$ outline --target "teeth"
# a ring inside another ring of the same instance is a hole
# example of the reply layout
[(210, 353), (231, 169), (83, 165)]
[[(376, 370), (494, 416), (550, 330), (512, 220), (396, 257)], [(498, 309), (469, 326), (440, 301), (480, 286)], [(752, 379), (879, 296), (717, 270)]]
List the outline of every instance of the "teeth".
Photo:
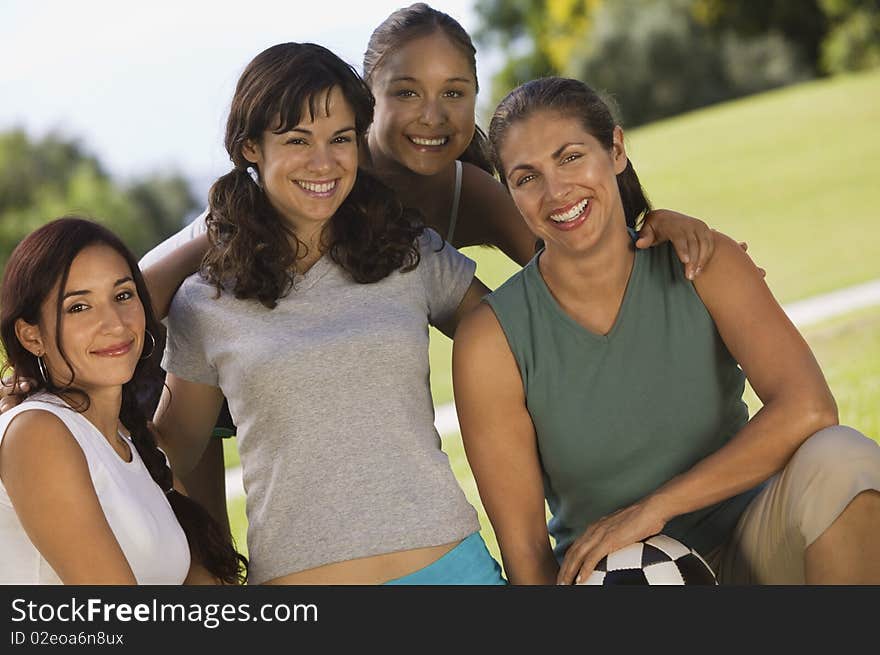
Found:
[(309, 191), (319, 193), (325, 193), (335, 188), (337, 182), (335, 180), (330, 182), (319, 184), (314, 183), (302, 180), (297, 180), (297, 183), (303, 188)]
[(589, 202), (589, 199), (584, 199), (565, 213), (561, 214), (552, 214), (548, 217), (555, 222), (567, 222), (572, 220), (583, 212)]
[(426, 138), (416, 137), (409, 137), (415, 144), (423, 146), (437, 146), (444, 145), (448, 141), (448, 137), (443, 137), (430, 139)]

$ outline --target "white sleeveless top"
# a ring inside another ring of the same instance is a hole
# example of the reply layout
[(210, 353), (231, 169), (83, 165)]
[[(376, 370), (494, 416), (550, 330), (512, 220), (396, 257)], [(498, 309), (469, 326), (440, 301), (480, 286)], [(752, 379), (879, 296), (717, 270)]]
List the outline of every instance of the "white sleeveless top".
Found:
[[(173, 512), (164, 493), (151, 477), (131, 440), (127, 438), (132, 456), (131, 462), (125, 462), (90, 421), (70, 408), (56, 396), (46, 393), (39, 393), (0, 416), (0, 445), (12, 418), (25, 411), (33, 410), (47, 411), (59, 417), (70, 431), (85, 455), (94, 487), (107, 520), (139, 584), (177, 585), (184, 581), (190, 566), (190, 553), (186, 537)], [(62, 584), (61, 580), (30, 541), (17, 516), (4, 486), (0, 480), (0, 584)]]

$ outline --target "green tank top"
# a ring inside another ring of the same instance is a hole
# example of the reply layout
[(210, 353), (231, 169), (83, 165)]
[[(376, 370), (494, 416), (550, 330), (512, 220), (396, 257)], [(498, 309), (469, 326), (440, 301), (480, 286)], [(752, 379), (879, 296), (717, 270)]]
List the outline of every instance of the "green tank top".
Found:
[[(742, 399), (745, 376), (721, 339), (712, 320), (669, 243), (638, 251), (617, 319), (607, 335), (594, 334), (572, 319), (552, 296), (538, 269), (538, 255), (487, 298), (503, 330), (521, 373), (527, 406), (535, 427), (543, 474), (545, 494), (552, 517), (547, 528), (556, 541), (555, 554), (560, 561), (572, 541), (592, 522), (643, 497), (724, 445), (748, 420), (748, 409)], [(709, 507), (673, 518), (662, 531), (705, 554), (722, 543), (731, 533), (746, 504), (759, 492), (759, 487)]]

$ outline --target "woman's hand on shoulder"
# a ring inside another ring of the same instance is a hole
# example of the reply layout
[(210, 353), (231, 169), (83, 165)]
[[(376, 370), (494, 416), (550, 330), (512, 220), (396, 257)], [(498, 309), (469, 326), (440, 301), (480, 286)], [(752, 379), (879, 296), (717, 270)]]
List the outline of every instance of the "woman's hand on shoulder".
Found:
[(588, 526), (567, 550), (557, 578), (557, 584), (563, 585), (576, 584), (586, 581), (601, 559), (612, 552), (658, 533), (662, 531), (666, 521), (657, 511), (657, 506), (648, 499), (621, 509), (600, 519)]
[[(688, 279), (693, 280), (701, 273), (715, 253), (717, 231), (709, 227), (704, 221), (681, 213), (666, 209), (656, 209), (647, 214), (636, 244), (637, 248), (644, 249), (658, 245), (667, 241), (671, 242), (680, 260), (685, 266), (685, 274)], [(739, 246), (745, 252), (748, 248), (747, 243), (740, 241)], [(758, 268), (761, 275), (765, 275), (764, 269)]]
[(142, 271), (144, 279), (149, 291), (155, 314), (160, 319), (164, 319), (167, 315), (173, 298), (177, 290), (185, 279), (198, 270), (204, 256), (209, 248), (209, 240), (207, 234), (199, 234), (168, 253)]
[(73, 436), (61, 420), (49, 411), (31, 410), (16, 416), (8, 427), (0, 449), (0, 476), (19, 519), (30, 540), (65, 584), (136, 584), (136, 579), (107, 521), (93, 484), (86, 457)]

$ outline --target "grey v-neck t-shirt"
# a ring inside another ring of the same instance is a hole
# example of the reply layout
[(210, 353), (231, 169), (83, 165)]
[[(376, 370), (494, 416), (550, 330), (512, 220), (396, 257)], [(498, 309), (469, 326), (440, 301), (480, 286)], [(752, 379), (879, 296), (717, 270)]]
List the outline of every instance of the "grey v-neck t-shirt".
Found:
[(454, 542), (480, 529), (476, 514), (456, 482), (436, 431), (429, 383), (428, 326), (445, 320), (456, 310), (474, 276), (475, 263), (444, 242), (436, 232), (428, 229), (419, 242), (421, 263), (406, 274), (397, 271), (377, 283), (357, 284), (328, 255), (319, 260), (271, 310), (254, 300), (239, 300), (224, 292), (217, 299), (215, 287), (196, 274), (186, 279), (174, 298), (168, 318), (168, 338), (163, 367), (181, 379), (221, 387), (236, 425), (246, 495), (251, 582), (258, 584), (280, 576), (339, 561)]

